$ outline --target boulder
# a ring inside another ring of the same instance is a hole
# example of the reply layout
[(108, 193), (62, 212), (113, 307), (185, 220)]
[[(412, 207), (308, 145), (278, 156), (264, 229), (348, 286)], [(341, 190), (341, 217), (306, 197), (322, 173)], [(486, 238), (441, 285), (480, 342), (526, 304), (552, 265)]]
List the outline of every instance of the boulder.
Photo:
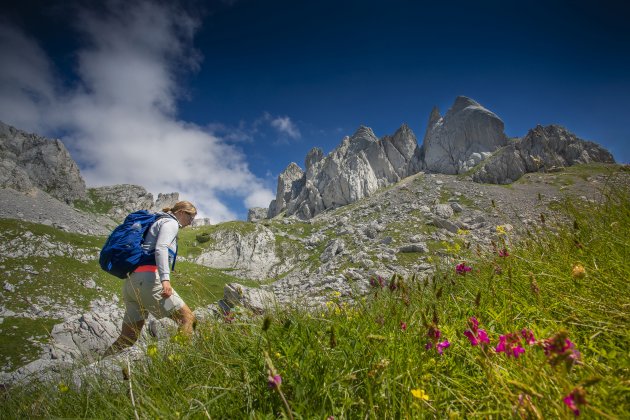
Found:
[(240, 306), (251, 310), (255, 313), (262, 313), (267, 309), (274, 306), (276, 302), (274, 294), (271, 292), (256, 288), (251, 288), (235, 283), (230, 283), (224, 286), (224, 294), (223, 301), (227, 303), (230, 307)]

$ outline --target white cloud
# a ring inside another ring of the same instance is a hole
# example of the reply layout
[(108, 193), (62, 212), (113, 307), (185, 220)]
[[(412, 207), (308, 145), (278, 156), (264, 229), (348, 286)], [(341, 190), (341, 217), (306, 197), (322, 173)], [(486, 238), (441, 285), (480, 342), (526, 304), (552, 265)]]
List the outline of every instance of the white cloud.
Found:
[(273, 118), (270, 123), (278, 132), (288, 137), (293, 139), (297, 139), (301, 138), (301, 134), (298, 128), (291, 120), (288, 116)]
[(19, 128), (41, 133), (60, 130), (68, 134), (63, 139), (81, 165), (83, 175), (90, 186), (132, 183), (144, 186), (153, 193), (179, 191), (182, 198), (195, 202), (203, 214), (215, 222), (235, 218), (236, 213), (218, 197), (227, 195), (241, 198), (246, 206), (267, 206), (273, 194), (250, 170), (243, 153), (206, 129), (177, 119), (176, 101), (184, 94), (177, 84), (178, 71), (195, 71), (200, 61), (198, 52), (192, 49), (192, 37), (198, 24), (184, 12), (165, 3), (135, 2), (131, 5), (123, 2), (109, 1), (106, 13), (84, 10), (80, 12), (78, 28), (85, 38), (85, 47), (77, 52), (79, 84), (62, 92), (56, 89), (54, 71), (47, 56), (37, 43), (15, 27), (0, 25), (0, 56), (4, 57), (0, 70), (0, 119)]

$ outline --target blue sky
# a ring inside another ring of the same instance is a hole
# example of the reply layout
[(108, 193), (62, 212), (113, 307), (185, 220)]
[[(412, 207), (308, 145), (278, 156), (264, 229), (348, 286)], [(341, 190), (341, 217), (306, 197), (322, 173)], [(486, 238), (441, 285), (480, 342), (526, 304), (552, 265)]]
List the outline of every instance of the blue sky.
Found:
[(245, 0), (198, 2), (119, 1), (93, 2), (24, 0), (11, 6), (4, 2), (1, 10), (0, 53), (6, 63), (0, 67), (0, 120), (20, 128), (65, 140), (90, 186), (125, 182), (143, 185), (153, 193), (175, 191), (198, 203), (204, 214), (215, 221), (246, 217), (246, 207), (266, 205), (275, 193), (277, 175), (293, 160), (302, 166), (305, 154), (316, 145), (327, 153), (360, 125), (370, 126), (379, 137), (393, 132), (403, 123), (409, 124), (421, 143), (432, 106), (438, 106), (443, 114), (458, 95), (470, 96), (503, 119), (508, 136), (521, 136), (538, 124), (561, 124), (582, 138), (602, 143), (621, 162), (630, 162), (630, 31), (624, 27), (630, 10), (622, 2), (550, 1), (509, 2), (501, 1), (476, 1), (426, 2), (406, 0), (374, 1), (325, 1)]

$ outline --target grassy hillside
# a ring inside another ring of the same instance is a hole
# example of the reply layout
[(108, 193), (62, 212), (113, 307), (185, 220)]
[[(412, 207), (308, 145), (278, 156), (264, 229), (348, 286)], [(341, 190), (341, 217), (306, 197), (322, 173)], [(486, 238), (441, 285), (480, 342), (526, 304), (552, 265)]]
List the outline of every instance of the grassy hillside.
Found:
[[(123, 281), (100, 270), (97, 259), (98, 253), (106, 238), (89, 236), (65, 232), (49, 226), (9, 219), (0, 219), (0, 238), (12, 253), (16, 251), (22, 255), (3, 255), (0, 259), (0, 269), (3, 273), (2, 287), (7, 282), (13, 290), (1, 290), (2, 306), (12, 311), (15, 315), (4, 315), (0, 324), (0, 364), (10, 370), (35, 359), (41, 350), (38, 344), (48, 342), (48, 334), (54, 324), (64, 321), (59, 314), (59, 308), (77, 309), (77, 314), (89, 310), (90, 301), (100, 298), (110, 299), (119, 295)], [(222, 297), (224, 284), (235, 281), (250, 284), (221, 271), (180, 260), (176, 265), (176, 270), (173, 274), (173, 286), (192, 308), (213, 303)], [(92, 285), (85, 287), (90, 280)]]
[(297, 418), (509, 418), (572, 418), (578, 410), (586, 418), (628, 418), (630, 414), (630, 331), (630, 291), (627, 262), (630, 249), (630, 196), (628, 190), (616, 190), (600, 205), (568, 200), (562, 204), (566, 214), (557, 220), (546, 220), (544, 226), (518, 243), (499, 225), (495, 253), (481, 253), (474, 247), (449, 250), (432, 279), (398, 278), (375, 280), (372, 293), (349, 306), (334, 292), (326, 308), (316, 314), (303, 311), (298, 301), (293, 309), (274, 310), (265, 320), (240, 314), (225, 322), (202, 324), (192, 342), (176, 339), (164, 347), (149, 346), (147, 362), (133, 365), (128, 380), (114, 387), (95, 377), (91, 386), (76, 391), (68, 380), (29, 389), (13, 387), (1, 396), (6, 417), (185, 418), (274, 418), (279, 416)]

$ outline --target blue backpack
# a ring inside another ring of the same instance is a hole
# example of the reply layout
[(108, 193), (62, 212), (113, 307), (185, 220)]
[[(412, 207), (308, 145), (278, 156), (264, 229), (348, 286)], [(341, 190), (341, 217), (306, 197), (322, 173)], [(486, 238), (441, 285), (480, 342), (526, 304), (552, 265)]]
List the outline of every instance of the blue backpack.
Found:
[(155, 265), (155, 251), (145, 251), (142, 247), (146, 233), (151, 225), (163, 215), (151, 213), (145, 210), (141, 210), (132, 213), (127, 216), (122, 224), (115, 228), (107, 240), (100, 253), (99, 263), (102, 269), (115, 276), (124, 279), (140, 265)]

